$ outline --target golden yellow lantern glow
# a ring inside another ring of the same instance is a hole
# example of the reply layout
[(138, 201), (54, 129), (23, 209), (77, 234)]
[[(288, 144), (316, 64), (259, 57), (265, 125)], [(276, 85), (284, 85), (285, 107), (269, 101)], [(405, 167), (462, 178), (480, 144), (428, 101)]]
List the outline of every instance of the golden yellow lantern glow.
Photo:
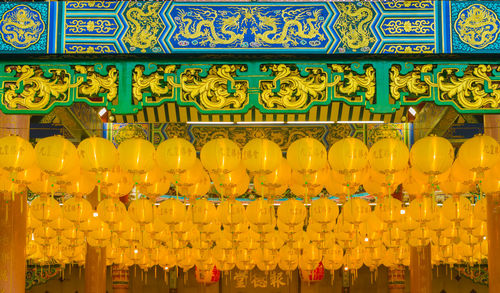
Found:
[(96, 137), (92, 137), (84, 140), (79, 143), (77, 150), (80, 160), (80, 167), (84, 170), (99, 173), (111, 170), (117, 166), (118, 162), (118, 152), (112, 142), (104, 138)]
[(113, 225), (118, 222), (122, 220), (125, 216), (126, 212), (126, 208), (124, 204), (120, 200), (113, 198), (108, 198), (103, 200), (98, 204), (97, 209), (99, 219), (104, 222), (110, 225)]
[(140, 198), (135, 200), (131, 202), (128, 208), (128, 213), (131, 220), (140, 225), (145, 225), (152, 222), (153, 218), (153, 203), (149, 200), (144, 198)]
[(54, 136), (50, 137), (47, 137), (40, 140), (35, 147), (36, 158), (38, 166), (44, 171), (49, 174), (58, 176), (63, 175), (68, 173), (77, 167), (79, 163), (76, 147), (68, 140), (60, 136)]
[(325, 167), (327, 163), (327, 152), (325, 146), (319, 141), (313, 138), (306, 137), (297, 140), (290, 145), (287, 151), (287, 159), (289, 164), (292, 169), (302, 173), (309, 173), (317, 171)]
[(119, 158), (119, 164), (121, 169), (125, 171), (129, 172), (133, 174), (143, 174), (154, 168), (155, 164), (155, 149), (154, 145), (150, 142), (144, 139), (138, 138), (132, 138), (124, 141), (120, 144), (118, 148)]
[(221, 176), (217, 176), (218, 178), (222, 177), (222, 181), (214, 180), (214, 184), (217, 191), (223, 196), (233, 199), (238, 196), (243, 195), (247, 191), (250, 182), (250, 178), (244, 169), (241, 171), (234, 170), (227, 174)]
[(202, 164), (210, 173), (219, 174), (227, 173), (239, 167), (241, 162), (241, 152), (240, 148), (236, 143), (229, 139), (225, 138), (218, 138), (210, 141), (203, 146), (201, 150), (200, 157)]
[(408, 211), (409, 216), (414, 220), (422, 225), (427, 223), (431, 221), (434, 217), (437, 210), (437, 205), (431, 197), (423, 197), (412, 200), (409, 206)]
[(310, 208), (310, 218), (318, 223), (323, 224), (335, 223), (336, 220), (339, 213), (339, 208), (335, 202), (327, 198), (322, 197), (322, 198), (312, 201)]
[(469, 170), (463, 166), (460, 162), (461, 161), (456, 160), (453, 164), (450, 170), (449, 181), (457, 181), (461, 182), (465, 184), (476, 184), (476, 182), (480, 181), (480, 172), (476, 172)]
[(448, 181), (440, 184), (440, 187), (442, 191), (446, 194), (456, 196), (461, 195), (470, 191), (472, 186), (464, 184), (458, 181)]
[(189, 169), (194, 165), (196, 159), (196, 151), (193, 145), (188, 141), (182, 138), (170, 138), (164, 141), (158, 146), (157, 151), (157, 160), (162, 169), (167, 172), (171, 174), (179, 174), (184, 172)]
[(402, 170), (407, 168), (408, 164), (409, 156), (409, 152), (408, 148), (405, 143), (401, 140), (393, 138), (385, 138), (378, 141), (370, 148), (368, 156), (369, 162), (371, 167), (375, 170), (382, 173), (394, 173)]
[(333, 170), (342, 174), (354, 173), (364, 169), (368, 163), (368, 149), (366, 145), (360, 140), (352, 137), (348, 137), (340, 140), (334, 143), (330, 149), (328, 155), (328, 159), (331, 166)]
[(266, 224), (269, 224), (273, 222), (275, 218), (275, 214), (274, 209), (271, 203), (263, 198), (260, 198), (253, 201), (247, 206), (246, 211), (247, 218), (250, 223), (257, 226), (262, 226)]
[(30, 142), (23, 138), (13, 135), (0, 138), (0, 168), (1, 168), (9, 172), (20, 172), (33, 166), (35, 162), (35, 152)]
[(304, 203), (295, 199), (288, 199), (280, 204), (277, 211), (278, 219), (283, 223), (289, 226), (297, 225), (303, 223), (306, 217), (307, 211), (304, 205)]
[(37, 219), (43, 223), (47, 223), (61, 216), (62, 212), (58, 201), (51, 197), (45, 196), (40, 196), (36, 198), (31, 202), (30, 210), (33, 216)]
[(226, 200), (221, 203), (217, 208), (217, 217), (220, 223), (224, 225), (228, 225), (233, 226), (241, 223), (246, 220), (245, 215), (245, 209), (243, 205), (239, 201), (235, 200)]
[(386, 196), (378, 200), (375, 209), (375, 213), (378, 218), (390, 226), (398, 222), (402, 217), (401, 211), (402, 209), (402, 202), (399, 200), (391, 196)]
[(442, 210), (445, 217), (449, 220), (453, 222), (459, 222), (463, 220), (467, 217), (472, 216), (472, 207), (470, 202), (467, 198), (463, 196), (457, 197), (451, 197), (445, 200), (443, 204)]
[(158, 215), (161, 221), (168, 225), (173, 225), (185, 220), (186, 214), (186, 209), (185, 205), (181, 202), (175, 199), (168, 199), (161, 202), (159, 206), (159, 210)]
[(371, 209), (366, 200), (358, 198), (352, 198), (346, 202), (343, 206), (342, 212), (344, 216), (344, 220), (355, 225), (359, 225), (370, 215)]
[(427, 136), (417, 141), (412, 147), (410, 153), (410, 161), (413, 167), (417, 168), (421, 172), (427, 175), (438, 175), (448, 170), (452, 166), (454, 159), (454, 149), (450, 142), (445, 138), (434, 136)]
[(95, 188), (96, 182), (95, 176), (93, 174), (83, 171), (82, 171), (77, 178), (72, 178), (71, 185), (67, 186), (66, 191), (76, 197), (82, 197), (82, 196), (90, 194)]
[(459, 150), (457, 159), (465, 169), (475, 172), (483, 172), (491, 168), (500, 161), (500, 144), (493, 138), (486, 135), (476, 135), (463, 143)]
[(92, 216), (92, 212), (93, 210), (90, 202), (82, 198), (74, 197), (65, 201), (63, 207), (63, 213), (64, 217), (73, 223), (78, 227), (82, 223)]
[(192, 208), (192, 212), (191, 219), (194, 224), (200, 227), (208, 224), (216, 220), (217, 213), (214, 204), (203, 197), (202, 199), (198, 199), (193, 203)]
[(272, 172), (278, 168), (281, 163), (281, 159), (282, 155), (281, 149), (276, 143), (272, 141), (267, 139), (256, 138), (251, 140), (244, 146), (242, 154), (242, 162), (249, 172), (260, 175), (268, 174)]

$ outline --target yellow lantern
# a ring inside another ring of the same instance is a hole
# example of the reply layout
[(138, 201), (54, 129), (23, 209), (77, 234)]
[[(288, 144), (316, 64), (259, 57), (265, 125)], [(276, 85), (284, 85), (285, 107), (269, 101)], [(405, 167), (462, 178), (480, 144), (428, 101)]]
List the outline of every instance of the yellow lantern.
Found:
[(257, 183), (255, 177), (254, 179), (254, 188), (256, 193), (261, 196), (267, 198), (274, 198), (279, 197), (288, 190), (288, 183), (276, 184), (272, 184), (272, 187), (268, 184), (262, 184)]
[(266, 224), (272, 223), (275, 218), (274, 208), (268, 201), (262, 198), (253, 201), (247, 206), (246, 213), (247, 218), (250, 223), (254, 225), (262, 227)]
[(458, 181), (468, 185), (471, 184), (476, 184), (477, 181), (479, 181), (479, 177), (480, 173), (469, 170), (463, 166), (461, 164), (459, 160), (455, 161), (450, 170), (449, 181)]
[(476, 135), (463, 143), (458, 152), (458, 161), (468, 170), (481, 173), (491, 168), (500, 161), (500, 144), (493, 138), (486, 135)]
[(259, 175), (269, 174), (278, 168), (281, 163), (282, 153), (280, 147), (276, 143), (272, 141), (267, 139), (256, 138), (251, 140), (244, 146), (242, 154), (242, 161), (245, 167), (252, 173)]
[(442, 210), (445, 217), (449, 220), (457, 223), (472, 215), (472, 207), (470, 202), (467, 198), (463, 196), (457, 197), (451, 197), (445, 200), (443, 204)]
[(344, 215), (344, 220), (355, 225), (359, 225), (370, 215), (371, 209), (367, 201), (359, 198), (352, 198), (346, 202), (343, 206), (342, 212)]
[(354, 194), (357, 188), (356, 186), (348, 186), (344, 184), (339, 183), (332, 180), (328, 180), (325, 185), (326, 188), (329, 194), (332, 196), (340, 198), (340, 202), (344, 202), (347, 196)]
[(489, 194), (494, 193), (500, 191), (500, 179), (493, 179), (486, 177), (481, 183), (480, 187), (482, 192), (486, 193), (484, 194)]
[[(230, 184), (222, 184), (215, 181), (215, 185), (217, 192), (232, 199), (244, 194), (248, 190), (250, 182), (250, 178), (246, 172), (242, 172), (241, 176), (237, 176), (234, 181), (232, 179)], [(230, 173), (223, 176), (227, 176), (235, 171), (231, 171)]]
[(414, 180), (408, 180), (403, 183), (403, 189), (409, 194), (410, 198), (422, 198), (424, 194), (429, 194), (431, 193), (431, 189), (430, 189), (428, 184), (424, 184), (413, 179)]
[(408, 164), (409, 156), (409, 152), (408, 148), (404, 142), (398, 139), (390, 138), (386, 138), (378, 141), (371, 147), (368, 156), (369, 161), (372, 168), (379, 172), (384, 173), (394, 173), (402, 170), (407, 168)]
[(82, 223), (92, 216), (92, 207), (90, 203), (86, 199), (75, 197), (65, 200), (63, 207), (63, 213), (64, 217), (73, 223), (78, 227)]
[(41, 139), (34, 148), (36, 154), (37, 164), (42, 170), (51, 175), (59, 176), (71, 172), (78, 164), (78, 157), (76, 147), (68, 140), (60, 136), (54, 136)]
[(140, 198), (131, 202), (128, 208), (128, 213), (131, 220), (138, 224), (142, 226), (152, 222), (153, 220), (153, 206), (150, 200), (144, 198)]
[(330, 149), (328, 155), (328, 159), (331, 166), (333, 170), (342, 174), (347, 174), (357, 172), (363, 170), (367, 166), (368, 160), (368, 149), (366, 145), (361, 140), (351, 137), (347, 137), (349, 138), (344, 138), (334, 143)]
[(463, 184), (462, 182), (454, 181), (448, 181), (440, 184), (441, 189), (444, 193), (449, 195), (458, 196), (468, 192), (471, 190), (471, 186)]
[(36, 198), (31, 202), (30, 210), (33, 216), (44, 224), (45, 224), (61, 216), (62, 212), (58, 201), (51, 197), (44, 196), (40, 196)]
[(31, 167), (35, 161), (35, 152), (30, 142), (18, 136), (12, 135), (0, 138), (0, 168), (1, 168), (9, 172), (20, 172)]
[(117, 165), (118, 161), (118, 153), (115, 147), (112, 142), (106, 139), (98, 137), (92, 137), (84, 140), (79, 143), (77, 150), (80, 160), (80, 165), (82, 169), (91, 172), (100, 173), (111, 170)]
[(134, 187), (134, 183), (130, 174), (125, 172), (121, 172), (119, 171), (106, 172), (104, 175), (104, 181), (103, 179), (104, 185), (103, 192), (109, 196), (114, 198), (118, 198), (129, 194)]
[(323, 189), (323, 185), (317, 185), (309, 187), (308, 185), (303, 184), (299, 184), (291, 183), (290, 188), (291, 192), (296, 196), (300, 198), (303, 198), (308, 202), (310, 198), (315, 196), (319, 194), (322, 190)]
[(339, 208), (335, 202), (327, 198), (322, 197), (320, 199), (312, 201), (310, 208), (310, 218), (319, 223), (324, 224), (335, 223), (337, 217), (339, 213)]
[(429, 197), (423, 197), (412, 200), (409, 206), (408, 211), (409, 215), (417, 222), (423, 225), (431, 221), (435, 215), (437, 206), (435, 202)]
[(296, 251), (288, 246), (284, 246), (280, 248), (279, 253), (279, 257), (280, 261), (279, 261), (278, 265), (281, 270), (288, 271), (293, 271), (297, 268), (299, 259), (297, 254)]
[(291, 170), (290, 166), (288, 162), (285, 158), (281, 157), (280, 161), (280, 165), (275, 170), (268, 174), (263, 176), (255, 176), (254, 181), (255, 185), (261, 185), (269, 189), (276, 188), (286, 184), (290, 181), (291, 175)]
[(245, 177), (246, 176), (248, 176), (244, 167), (242, 166), (241, 166), (227, 173), (223, 174), (211, 174), (211, 176), (214, 182), (216, 188), (219, 188), (220, 192), (222, 195), (226, 195), (224, 191), (226, 190), (224, 189), (230, 189), (236, 187), (238, 183), (242, 181)]
[(123, 219), (126, 213), (126, 208), (124, 204), (120, 200), (113, 198), (108, 198), (103, 200), (98, 204), (97, 209), (99, 219), (105, 223), (112, 226)]
[(95, 188), (96, 183), (95, 176), (94, 176), (90, 173), (84, 171), (80, 173), (78, 177), (74, 178), (72, 178), (72, 180), (70, 184), (67, 188), (67, 192), (71, 194), (76, 197), (82, 197), (82, 196), (90, 194)]
[(381, 198), (392, 195), (395, 190), (397, 186), (395, 185), (386, 185), (377, 181), (371, 180), (370, 181), (371, 177), (369, 178), (363, 182), (363, 187), (365, 191), (371, 195), (376, 196), (379, 198)]
[(171, 174), (179, 174), (184, 172), (189, 169), (194, 165), (196, 158), (196, 151), (193, 145), (188, 141), (182, 138), (170, 138), (164, 141), (158, 146), (157, 151), (157, 160), (162, 169), (167, 172)]
[(121, 169), (125, 171), (129, 172), (133, 174), (143, 174), (147, 172), (152, 169), (155, 165), (155, 149), (154, 145), (150, 142), (144, 139), (138, 138), (132, 138), (124, 141), (120, 144), (118, 148), (119, 158), (119, 164)]
[[(39, 167), (35, 165), (32, 165), (32, 166), (17, 173), (15, 178), (14, 183), (21, 185), (25, 185), (26, 186), (32, 182), (40, 180), (41, 176), (41, 171)], [(8, 175), (4, 177), (8, 178)]]
[(401, 219), (402, 215), (401, 213), (402, 207), (402, 202), (399, 200), (391, 196), (387, 196), (378, 200), (375, 209), (375, 213), (379, 219), (380, 219), (384, 222), (390, 227)]
[(204, 171), (202, 171), (201, 175), (199, 180), (194, 182), (187, 187), (185, 188), (179, 189), (179, 193), (180, 193), (189, 197), (188, 198), (192, 199), (201, 197), (205, 195), (210, 191), (211, 185), (211, 181), (209, 175)]
[(235, 200), (226, 200), (221, 203), (217, 208), (217, 217), (222, 225), (228, 225), (233, 226), (242, 223), (245, 219), (245, 209), (243, 205), (239, 202)]
[(227, 173), (235, 169), (240, 166), (241, 160), (241, 151), (238, 145), (234, 142), (226, 138), (218, 138), (210, 141), (201, 148), (200, 158), (203, 165), (210, 173), (219, 174)]
[(301, 270), (314, 270), (318, 265), (322, 258), (322, 252), (316, 246), (311, 244), (307, 244), (302, 250), (302, 252), (300, 256), (299, 257), (299, 266)]
[(60, 216), (49, 222), (48, 225), (51, 228), (60, 236), (64, 230), (69, 230), (73, 228), (74, 227), (72, 223), (73, 222), (71, 222), (61, 215)]
[(81, 232), (85, 233), (85, 235), (89, 235), (87, 234), (97, 229), (102, 221), (97, 217), (94, 216), (87, 219), (87, 220), (81, 223), (79, 228)]
[(454, 159), (454, 149), (450, 142), (445, 138), (434, 136), (428, 136), (417, 141), (412, 147), (410, 153), (410, 163), (421, 172), (427, 175), (437, 175), (443, 173), (452, 166)]
[(187, 189), (200, 180), (203, 175), (203, 173), (207, 173), (206, 172), (200, 160), (196, 158), (193, 165), (190, 168), (183, 172), (174, 176), (173, 177), (174, 181), (172, 182), (181, 190), (185, 188)]
[(165, 224), (169, 225), (173, 225), (185, 220), (186, 214), (186, 209), (185, 205), (181, 202), (175, 199), (168, 199), (161, 202), (159, 206), (158, 216)]
[(477, 201), (476, 202), (473, 211), (474, 217), (482, 221), (487, 221), (487, 201), (484, 197)]
[(194, 225), (198, 225), (198, 229), (201, 230), (200, 228), (210, 223), (216, 219), (217, 213), (216, 209), (213, 203), (204, 198), (198, 199), (193, 203), (192, 208), (192, 212), (191, 219)]
[(303, 223), (306, 217), (307, 211), (303, 203), (295, 199), (288, 199), (279, 206), (277, 211), (278, 219), (283, 223), (289, 226), (293, 226), (298, 225)]
[(302, 138), (297, 140), (290, 145), (287, 152), (287, 159), (292, 169), (302, 173), (309, 173), (317, 171), (325, 167), (327, 163), (327, 152), (325, 147), (322, 143), (315, 139), (307, 137), (308, 138)]

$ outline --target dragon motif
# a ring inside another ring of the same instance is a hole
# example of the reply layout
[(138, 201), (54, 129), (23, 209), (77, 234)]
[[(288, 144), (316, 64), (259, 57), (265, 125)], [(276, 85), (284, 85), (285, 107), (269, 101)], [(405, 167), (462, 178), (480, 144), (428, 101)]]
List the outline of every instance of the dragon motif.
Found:
[(138, 3), (130, 2), (126, 14), (126, 18), (130, 25), (130, 27), (124, 37), (123, 41), (130, 44), (132, 51), (139, 47), (144, 54), (149, 49), (153, 49), (157, 45), (160, 33), (164, 27), (164, 26), (159, 16), (159, 11), (164, 3), (158, 2), (144, 2), (143, 7), (137, 7)]
[(65, 102), (69, 101), (69, 89), (78, 87), (83, 81), (83, 77), (78, 77), (76, 83), (71, 83), (70, 74), (64, 69), (51, 68), (46, 72), (39, 68), (32, 66), (24, 65), (22, 66), (8, 66), (5, 70), (8, 74), (14, 70), (19, 74), (18, 79), (14, 82), (4, 83), (5, 91), (2, 102), (10, 109), (46, 110), (56, 101)]
[[(312, 12), (312, 17), (307, 18), (307, 16), (311, 13), (309, 8), (294, 9), (288, 8), (281, 11), (281, 18), (272, 15), (271, 13), (259, 13), (257, 16), (259, 22), (258, 25), (260, 29), (271, 28), (270, 30), (255, 34), (255, 41), (264, 45), (267, 44), (280, 44), (286, 47), (288, 47), (290, 43), (295, 46), (299, 44), (296, 38), (309, 39), (313, 39), (317, 37), (319, 41), (325, 40), (324, 36), (320, 32), (322, 22), (320, 18), (322, 10), (318, 9)], [(302, 22), (306, 18), (306, 25), (304, 26)], [(281, 25), (281, 19), (285, 23)], [(316, 45), (320, 45), (318, 41)]]
[[(181, 75), (181, 100), (184, 102), (189, 102), (197, 104), (201, 109), (208, 110), (241, 109), (249, 101), (248, 94), (248, 81), (236, 81), (234, 78), (237, 70), (245, 70), (244, 66), (240, 65), (226, 65), (214, 66), (208, 70), (208, 73), (205, 77), (201, 68), (193, 68), (187, 69)], [(232, 88), (228, 87), (232, 84)]]
[[(219, 15), (217, 11), (208, 7), (203, 9), (194, 8), (190, 9), (190, 13), (194, 14), (193, 18), (199, 21), (195, 25), (192, 18), (183, 10), (179, 10), (179, 16), (175, 19), (179, 26), (179, 33), (174, 36), (174, 40), (179, 40), (179, 36), (189, 39), (195, 39), (201, 37), (200, 45), (208, 45), (212, 47), (219, 44), (228, 45), (239, 42), (239, 43), (243, 42), (245, 31), (239, 35), (232, 30), (240, 28), (239, 27), (241, 15), (237, 14), (233, 16), (226, 15), (220, 19), (217, 19)], [(220, 36), (218, 32), (223, 33)]]
[(370, 24), (373, 20), (374, 14), (370, 3), (360, 2), (363, 6), (358, 7), (353, 3), (335, 3), (340, 12), (340, 16), (334, 26), (339, 33), (343, 44), (354, 52), (360, 49), (368, 52), (371, 44), (376, 41), (372, 33), (369, 28)]
[(500, 21), (495, 13), (481, 4), (473, 4), (460, 12), (455, 23), (455, 31), (463, 42), (476, 49), (482, 49), (495, 42), (498, 36), (500, 28)]
[(25, 49), (38, 42), (45, 29), (45, 25), (39, 12), (26, 5), (18, 5), (3, 14), (0, 24), (0, 33), (4, 41), (17, 49)]

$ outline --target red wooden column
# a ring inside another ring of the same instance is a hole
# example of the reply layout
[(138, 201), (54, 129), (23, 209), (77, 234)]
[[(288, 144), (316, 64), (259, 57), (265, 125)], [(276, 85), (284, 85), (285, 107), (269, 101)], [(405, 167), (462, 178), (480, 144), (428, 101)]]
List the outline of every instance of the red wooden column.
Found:
[[(26, 238), (27, 199), (26, 200), (26, 191), (21, 194), (16, 194), (14, 202), (10, 200), (7, 204), (5, 200), (11, 196), (0, 195), (0, 293), (9, 292), (16, 293), (25, 291), (26, 258), (25, 256)], [(0, 137), (15, 134), (27, 139), (29, 138), (30, 115), (6, 115), (0, 112)]]
[[(488, 234), (487, 238), (488, 242), (488, 263), (489, 285), (489, 292), (500, 292), (500, 216), (500, 194), (498, 193), (487, 195), (487, 220)], [(485, 134), (494, 138), (498, 141), (500, 141), (500, 115), (484, 115), (484, 124)]]

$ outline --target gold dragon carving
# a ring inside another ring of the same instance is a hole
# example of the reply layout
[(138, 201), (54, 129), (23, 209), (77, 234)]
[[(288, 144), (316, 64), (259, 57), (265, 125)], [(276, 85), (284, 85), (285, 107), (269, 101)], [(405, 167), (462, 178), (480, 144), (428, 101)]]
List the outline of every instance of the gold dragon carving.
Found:
[(365, 100), (372, 100), (375, 95), (375, 69), (370, 65), (365, 70), (365, 74), (362, 75), (356, 74), (352, 70), (350, 65), (343, 65), (333, 64), (329, 65), (333, 72), (342, 73), (344, 74), (344, 78), (342, 82), (339, 75), (335, 76), (334, 81), (328, 85), (334, 87), (335, 96), (354, 102), (363, 102), (363, 97), (359, 96), (357, 92), (364, 92)]
[(69, 89), (77, 87), (83, 82), (83, 77), (78, 77), (75, 83), (72, 83), (70, 74), (64, 69), (49, 69), (50, 77), (46, 77), (45, 71), (36, 66), (22, 65), (24, 66), (9, 66), (4, 70), (9, 73), (15, 70), (17, 74), (17, 80), (12, 82), (4, 82), (4, 91), (3, 102), (9, 109), (19, 109), (42, 110), (48, 109), (54, 101), (65, 102), (69, 101)]
[[(187, 39), (195, 39), (199, 37), (205, 37), (200, 42), (201, 45), (210, 44), (214, 45), (221, 44), (232, 44), (236, 42), (243, 42), (246, 31), (242, 33), (238, 34), (231, 30), (230, 29), (239, 27), (241, 15), (239, 14), (232, 16), (225, 16), (221, 21), (220, 29), (215, 28), (215, 23), (219, 15), (216, 10), (206, 7), (203, 9), (193, 8), (189, 11), (194, 14), (196, 19), (201, 20), (194, 25), (193, 26), (193, 21), (183, 9), (179, 10), (179, 33), (174, 36), (174, 40), (179, 40), (179, 36), (182, 36)], [(224, 35), (219, 37), (218, 31)]]
[[(485, 108), (497, 108), (500, 103), (500, 83), (491, 77), (498, 68), (495, 66), (484, 64), (467, 66), (463, 71), (457, 68), (443, 68), (439, 72), (432, 74), (426, 74), (422, 75), (422, 73), (432, 73), (434, 69), (434, 65), (428, 64), (415, 66), (414, 70), (404, 75), (400, 75), (400, 69), (396, 66), (391, 67), (390, 82), (390, 89), (391, 95), (395, 100), (399, 100), (402, 92), (408, 93), (410, 98), (430, 97), (433, 88), (438, 88), (438, 99), (443, 102), (452, 102), (462, 109), (471, 110)], [(432, 82), (431, 75), (435, 75), (436, 82)]]
[[(306, 77), (302, 76), (299, 70), (290, 65), (282, 64), (272, 64), (267, 66), (262, 66), (261, 71), (266, 72), (270, 70), (275, 78), (271, 81), (261, 81), (260, 84), (261, 93), (259, 98), (260, 104), (269, 109), (274, 109), (278, 108), (285, 109), (305, 109), (310, 106), (313, 102), (327, 102), (326, 86), (328, 85), (327, 74), (322, 68), (308, 68), (305, 70), (309, 73)], [(278, 86), (279, 81), (279, 91), (275, 92)]]
[(208, 74), (204, 77), (202, 68), (190, 68), (185, 70), (180, 76), (181, 98), (181, 102), (192, 102), (200, 106), (204, 110), (210, 110), (241, 109), (249, 102), (248, 91), (248, 81), (244, 80), (234, 80), (238, 71), (245, 71), (247, 66), (241, 65), (226, 65), (213, 66), (208, 70)]
[(129, 2), (129, 7), (126, 13), (126, 17), (127, 21), (130, 25), (130, 27), (123, 38), (124, 42), (129, 43), (131, 47), (141, 49), (141, 52), (145, 53), (149, 49), (153, 49), (158, 42), (159, 34), (163, 28), (162, 21), (160, 20), (159, 11), (164, 3), (160, 2), (145, 2), (142, 8), (135, 6), (138, 3)]
[(144, 66), (136, 66), (133, 73), (133, 97), (135, 101), (142, 101), (145, 92), (153, 94), (144, 98), (145, 102), (148, 103), (158, 102), (159, 99), (174, 99), (174, 88), (180, 86), (174, 82), (173, 76), (168, 76), (165, 82), (164, 79), (164, 73), (174, 73), (176, 70), (176, 65), (169, 65), (165, 66), (159, 66), (158, 70), (149, 75), (144, 75)]
[(98, 73), (94, 70), (94, 66), (86, 66), (76, 65), (75, 68), (75, 72), (87, 75), (87, 81), (82, 83), (78, 88), (78, 94), (84, 96), (90, 97), (95, 96), (101, 94), (105, 94), (107, 98), (107, 101), (111, 102), (117, 98), (118, 86), (118, 73), (117, 68), (113, 67), (108, 70), (108, 75), (104, 76)]
[(340, 12), (340, 16), (334, 26), (335, 28), (340, 34), (342, 43), (348, 48), (354, 51), (361, 49), (365, 51), (369, 50), (372, 43), (376, 41), (376, 40), (369, 28), (374, 17), (374, 13), (369, 2), (363, 3), (361, 7), (357, 7), (355, 3), (343, 3), (335, 3)]
[[(323, 41), (326, 38), (320, 33), (321, 23), (319, 20), (321, 13), (321, 9), (314, 10), (312, 13), (313, 18), (307, 18), (305, 27), (300, 20), (304, 19), (309, 11), (305, 8), (298, 10), (294, 8), (292, 9), (284, 9), (281, 14), (281, 19), (272, 15), (265, 15), (259, 12), (257, 15), (260, 27), (268, 27), (272, 29), (261, 33), (255, 33), (255, 42), (266, 44), (281, 44), (287, 47), (290, 43), (296, 46), (298, 43), (295, 37), (299, 37), (303, 39), (313, 39), (317, 37), (319, 41)], [(281, 24), (282, 21), (285, 24)]]

